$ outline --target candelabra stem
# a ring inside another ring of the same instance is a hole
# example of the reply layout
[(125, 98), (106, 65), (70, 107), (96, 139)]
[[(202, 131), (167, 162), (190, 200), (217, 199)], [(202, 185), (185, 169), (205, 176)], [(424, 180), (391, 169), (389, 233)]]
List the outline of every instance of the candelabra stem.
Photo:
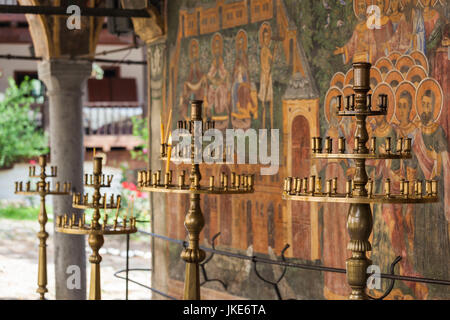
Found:
[(48, 220), (45, 205), (45, 195), (41, 195), (40, 209), (38, 219), (40, 226), (40, 230), (37, 235), (39, 239), (39, 250), (38, 273), (38, 287), (37, 291), (40, 295), (40, 300), (45, 300), (45, 293), (48, 292), (47, 285), (47, 264), (46, 245), (46, 241), (48, 237), (48, 233), (45, 230), (45, 226)]
[(190, 194), (190, 208), (185, 219), (185, 226), (189, 234), (189, 246), (182, 252), (181, 257), (186, 263), (184, 298), (186, 300), (200, 300), (200, 290), (199, 267), (199, 263), (205, 259), (205, 252), (199, 248), (199, 235), (205, 224), (204, 219), (200, 207), (200, 194)]
[(366, 293), (367, 273), (367, 268), (373, 263), (366, 256), (366, 251), (371, 251), (371, 245), (368, 240), (372, 230), (373, 223), (371, 209), (369, 204), (351, 204), (349, 210), (347, 221), (347, 227), (350, 237), (350, 241), (347, 247), (347, 249), (352, 251), (352, 257), (346, 260), (347, 280), (352, 290), (352, 291), (349, 297), (350, 300), (365, 300), (368, 298)]
[(89, 235), (88, 242), (93, 252), (92, 253), (89, 259), (91, 266), (90, 286), (89, 299), (92, 300), (101, 300), (101, 294), (100, 273), (100, 265), (102, 258), (99, 253), (100, 248), (104, 245), (104, 238), (102, 234), (98, 234), (92, 231)]

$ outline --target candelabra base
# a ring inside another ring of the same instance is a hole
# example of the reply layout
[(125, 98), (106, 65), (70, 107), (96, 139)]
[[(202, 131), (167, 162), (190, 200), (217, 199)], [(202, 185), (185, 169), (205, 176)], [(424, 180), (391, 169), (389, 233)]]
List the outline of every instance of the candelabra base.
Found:
[(200, 282), (199, 267), (198, 263), (186, 263), (186, 270), (185, 268), (186, 273), (184, 291), (184, 295), (183, 299), (186, 300), (200, 300)]
[(350, 237), (350, 241), (348, 244), (347, 249), (352, 251), (352, 257), (346, 260), (347, 280), (352, 290), (352, 292), (349, 297), (350, 300), (364, 300), (368, 299), (366, 292), (367, 278), (367, 268), (373, 263), (366, 256), (366, 251), (371, 251), (371, 245), (368, 240), (372, 230), (373, 223), (371, 209), (369, 204), (351, 204), (349, 210), (347, 221), (347, 227)]
[(100, 270), (100, 264), (103, 258), (99, 255), (99, 251), (104, 243), (104, 239), (103, 235), (96, 233), (90, 233), (89, 236), (88, 242), (90, 246), (93, 251), (89, 259), (91, 266), (90, 287), (89, 300), (101, 300), (101, 293)]

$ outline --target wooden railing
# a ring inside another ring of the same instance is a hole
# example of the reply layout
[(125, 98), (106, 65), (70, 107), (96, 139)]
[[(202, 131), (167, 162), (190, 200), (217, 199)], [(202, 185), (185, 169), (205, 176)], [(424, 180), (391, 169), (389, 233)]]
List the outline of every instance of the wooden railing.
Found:
[(140, 138), (132, 135), (133, 131), (132, 117), (142, 117), (143, 113), (143, 105), (137, 102), (86, 102), (83, 108), (83, 119), (85, 134), (84, 143), (85, 147), (92, 148), (101, 148), (106, 152), (113, 148), (125, 148), (131, 150), (143, 143)]

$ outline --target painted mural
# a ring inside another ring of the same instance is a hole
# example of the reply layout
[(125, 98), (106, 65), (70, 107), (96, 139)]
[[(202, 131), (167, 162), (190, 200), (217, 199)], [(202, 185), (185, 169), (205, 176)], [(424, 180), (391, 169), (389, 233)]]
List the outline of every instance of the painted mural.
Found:
[[(281, 177), (316, 175), (345, 179), (352, 175), (352, 162), (340, 161), (310, 161), (310, 137), (323, 134), (336, 140), (343, 135), (352, 146), (354, 125), (347, 116), (342, 119), (335, 116), (336, 96), (351, 94), (352, 79), (351, 62), (364, 61), (372, 63), (370, 84), (375, 103), (379, 94), (388, 94), (389, 115), (372, 119), (369, 125), (369, 134), (378, 137), (412, 137), (414, 156), (412, 160), (369, 163), (368, 170), (377, 190), (382, 188), (382, 178), (390, 178), (394, 189), (399, 187), (401, 179), (440, 179), (439, 203), (431, 205), (374, 205), (374, 223), (372, 260), (385, 273), (396, 256), (402, 256), (398, 273), (405, 275), (449, 279), (450, 245), (450, 165), (449, 154), (450, 132), (448, 63), (449, 49), (448, 6), (444, 0), (246, 0), (238, 1), (216, 0), (178, 0), (168, 4), (168, 34), (164, 72), (162, 121), (166, 123), (170, 114), (172, 126), (176, 127), (176, 121), (188, 119), (190, 98), (204, 100), (204, 115), (216, 121), (216, 128), (255, 128), (280, 129), (281, 163), (279, 174), (272, 176), (260, 176), (257, 165), (201, 167), (206, 176), (234, 171), (256, 174), (256, 193), (250, 197), (235, 196), (219, 197), (205, 196), (202, 205), (206, 223), (202, 237), (205, 244), (211, 244), (211, 238), (220, 231), (217, 245), (231, 251), (277, 257), (286, 244), (291, 245), (285, 255), (291, 260), (343, 268), (347, 257), (346, 204), (339, 205), (286, 202), (281, 199)], [(284, 298), (345, 298), (349, 292), (345, 275), (290, 269), (280, 285)], [(250, 267), (242, 262), (220, 258), (210, 272), (228, 283), (227, 294), (252, 298), (274, 298), (273, 290), (256, 278)], [(450, 289), (442, 286), (397, 281), (390, 298), (450, 299)], [(169, 195), (167, 199), (167, 209), (168, 235), (175, 238), (185, 239), (184, 214), (187, 210), (187, 199), (180, 195)], [(177, 252), (170, 252), (172, 267), (168, 274), (175, 281), (182, 281), (183, 267)], [(366, 8), (374, 4), (380, 10), (373, 29), (367, 21), (373, 18)], [(265, 272), (275, 277), (281, 272), (275, 267), (267, 267)], [(388, 284), (383, 282), (382, 290), (372, 290), (373, 296), (380, 295)], [(223, 292), (223, 287), (207, 284), (211, 288)], [(184, 170), (183, 166), (173, 166), (172, 170)], [(377, 138), (379, 151), (385, 147)]]

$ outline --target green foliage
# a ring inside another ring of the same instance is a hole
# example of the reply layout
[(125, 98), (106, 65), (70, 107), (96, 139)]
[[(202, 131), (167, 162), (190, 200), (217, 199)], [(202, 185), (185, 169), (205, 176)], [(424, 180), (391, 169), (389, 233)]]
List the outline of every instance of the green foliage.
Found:
[(149, 139), (147, 122), (145, 118), (139, 117), (133, 117), (131, 118), (133, 126), (132, 132), (133, 130), (133, 136), (140, 137), (143, 141), (138, 150), (134, 151), (135, 150), (131, 151), (131, 155), (133, 159), (144, 161), (148, 162), (148, 139)]
[[(19, 206), (13, 205), (11, 204), (4, 207), (0, 208), (0, 219), (5, 218), (3, 219), (25, 220), (30, 220), (37, 221), (39, 212), (39, 207)], [(50, 214), (47, 209), (47, 214), (50, 215)], [(51, 220), (50, 218), (49, 221)]]
[(35, 112), (31, 111), (30, 104), (35, 101), (31, 94), (33, 90), (33, 83), (28, 77), (18, 86), (12, 78), (8, 78), (9, 86), (5, 91), (4, 99), (0, 101), (0, 166), (8, 166), (21, 159), (33, 157), (48, 152), (48, 145), (47, 138), (41, 130), (38, 130), (35, 121)]
[(339, 0), (335, 1), (329, 0), (285, 0), (286, 8), (292, 20), (297, 26), (300, 40), (308, 60), (313, 75), (317, 84), (322, 102), (329, 87), (329, 83), (332, 77), (336, 72), (346, 70), (350, 67), (343, 65), (342, 55), (334, 55), (333, 52), (336, 48), (344, 45), (350, 38), (353, 32), (357, 20), (353, 12), (352, 1), (346, 0)]

